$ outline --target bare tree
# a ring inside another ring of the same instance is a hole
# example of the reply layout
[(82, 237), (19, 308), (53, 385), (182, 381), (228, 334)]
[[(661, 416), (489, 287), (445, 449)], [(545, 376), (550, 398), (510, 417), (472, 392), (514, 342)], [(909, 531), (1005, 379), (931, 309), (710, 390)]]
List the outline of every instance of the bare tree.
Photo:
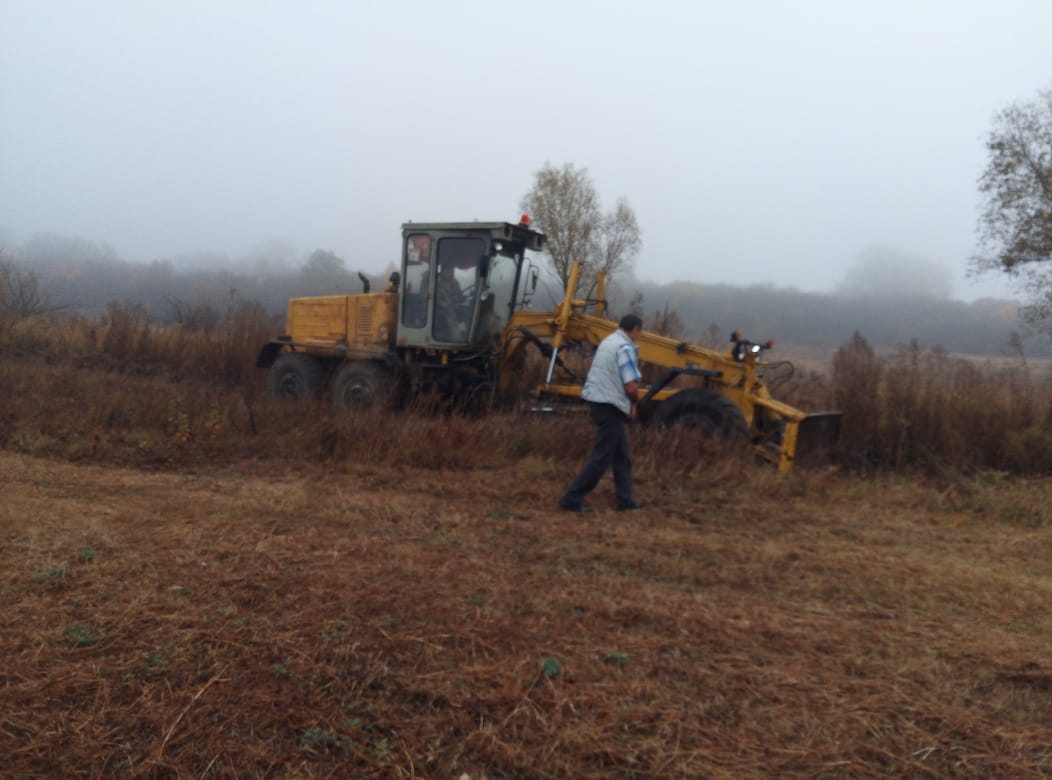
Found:
[(614, 210), (603, 217), (597, 243), (597, 270), (604, 270), (611, 279), (622, 272), (629, 270), (634, 259), (641, 249), (641, 232), (634, 211), (624, 197), (617, 200)]
[(347, 272), (345, 261), (330, 250), (315, 249), (311, 254), (302, 268), (302, 274), (310, 276), (328, 277), (341, 275)]
[(678, 313), (666, 302), (662, 309), (655, 310), (649, 318), (644, 320), (647, 331), (679, 340), (685, 339), (686, 329), (682, 320)]
[(835, 288), (839, 294), (854, 298), (906, 297), (911, 298), (921, 297), (947, 299), (952, 294), (952, 279), (950, 269), (941, 263), (889, 246), (874, 246), (860, 253), (856, 262), (846, 272)]
[(292, 266), (296, 255), (295, 245), (289, 240), (281, 238), (272, 238), (258, 243), (246, 259), (250, 262), (250, 267), (260, 275), (279, 273)]
[(1033, 300), (1021, 312), (1031, 323), (1052, 318), (1052, 172), (1052, 89), (1041, 91), (1033, 101), (1009, 105), (996, 116), (987, 144), (989, 158), (985, 169), (979, 180), (979, 189), (984, 199), (984, 208), (979, 220), (979, 250), (972, 260), (972, 268), (977, 272), (1000, 271), (1015, 277)]
[(532, 217), (534, 226), (547, 235), (547, 249), (554, 269), (565, 290), (574, 260), (581, 261), (582, 271), (575, 294), (583, 289), (589, 297), (595, 289), (597, 271), (605, 271), (610, 279), (630, 268), (641, 247), (641, 232), (634, 212), (625, 197), (619, 198), (613, 211), (604, 215), (593, 181), (585, 168), (578, 169), (570, 162), (557, 169), (547, 162), (535, 174), (533, 186), (521, 201), (521, 208)]
[(312, 294), (334, 294), (338, 292), (349, 292), (352, 278), (347, 269), (345, 261), (331, 250), (316, 249), (310, 255), (301, 269), (300, 276), (306, 285), (304, 289)]
[(42, 292), (37, 275), (32, 271), (22, 269), (12, 261), (6, 259), (0, 251), (0, 313), (9, 318), (18, 319), (46, 313), (60, 308), (51, 305), (46, 295)]

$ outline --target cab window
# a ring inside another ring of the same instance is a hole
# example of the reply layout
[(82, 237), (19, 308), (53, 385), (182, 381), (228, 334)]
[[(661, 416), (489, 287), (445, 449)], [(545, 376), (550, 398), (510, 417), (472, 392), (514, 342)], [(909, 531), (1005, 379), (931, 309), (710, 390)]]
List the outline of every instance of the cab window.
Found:
[(406, 244), (406, 257), (403, 290), (402, 323), (408, 327), (425, 327), (427, 319), (427, 301), (432, 240), (430, 236), (425, 234), (415, 234), (408, 237)]
[(434, 337), (439, 341), (456, 342), (468, 342), (477, 282), (478, 263), (485, 249), (484, 241), (479, 238), (458, 238), (443, 238), (438, 242), (437, 263), (437, 278), (435, 286), (435, 310), (433, 330)]

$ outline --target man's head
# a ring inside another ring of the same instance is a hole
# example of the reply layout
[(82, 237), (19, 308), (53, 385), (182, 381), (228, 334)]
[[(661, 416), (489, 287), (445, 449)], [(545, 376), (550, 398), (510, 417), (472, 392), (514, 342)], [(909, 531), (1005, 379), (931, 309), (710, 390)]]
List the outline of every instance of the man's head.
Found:
[(642, 319), (638, 316), (634, 314), (626, 314), (621, 319), (619, 323), (619, 328), (627, 334), (632, 341), (636, 341), (642, 330)]

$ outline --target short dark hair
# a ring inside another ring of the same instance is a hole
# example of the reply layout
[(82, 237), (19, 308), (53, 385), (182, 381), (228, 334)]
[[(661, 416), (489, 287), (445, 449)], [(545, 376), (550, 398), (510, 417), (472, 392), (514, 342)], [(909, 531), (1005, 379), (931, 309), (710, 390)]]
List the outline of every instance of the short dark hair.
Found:
[(629, 313), (623, 316), (619, 323), (619, 328), (628, 333), (636, 328), (641, 328), (643, 323), (641, 318), (637, 315)]

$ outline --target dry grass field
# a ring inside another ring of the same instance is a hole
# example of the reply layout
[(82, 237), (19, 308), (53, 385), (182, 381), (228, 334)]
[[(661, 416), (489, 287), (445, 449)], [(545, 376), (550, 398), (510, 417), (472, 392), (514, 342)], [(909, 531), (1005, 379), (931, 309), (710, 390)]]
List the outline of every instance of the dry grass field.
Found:
[(81, 465), (0, 453), (5, 489), (0, 518), (0, 591), (3, 595), (0, 745), (7, 777), (592, 777), (1020, 777), (1052, 773), (1052, 682), (1049, 482), (935, 487), (897, 478), (861, 483), (826, 473), (779, 477), (767, 470), (711, 467), (689, 476), (647, 473), (638, 490), (651, 506), (633, 514), (599, 511), (585, 519), (551, 510), (566, 469), (539, 459), (487, 470), (289, 467), (245, 463), (173, 472)]
[[(752, 777), (1027, 777), (1052, 775), (1052, 575), (1052, 479), (1045, 475), (932, 461), (896, 469), (803, 470), (787, 475), (673, 433), (632, 430), (641, 511), (617, 514), (608, 481), (594, 494), (595, 514), (580, 516), (555, 511), (555, 501), (591, 446), (586, 419), (500, 414), (478, 420), (419, 413), (334, 418), (322, 404), (290, 407), (266, 401), (248, 370), (222, 377), (124, 355), (93, 354), (68, 336), (65, 348), (38, 355), (9, 347), (0, 356), (0, 658), (0, 752), (3, 777), (747, 778)], [(164, 346), (163, 334), (149, 334), (154, 350)]]

